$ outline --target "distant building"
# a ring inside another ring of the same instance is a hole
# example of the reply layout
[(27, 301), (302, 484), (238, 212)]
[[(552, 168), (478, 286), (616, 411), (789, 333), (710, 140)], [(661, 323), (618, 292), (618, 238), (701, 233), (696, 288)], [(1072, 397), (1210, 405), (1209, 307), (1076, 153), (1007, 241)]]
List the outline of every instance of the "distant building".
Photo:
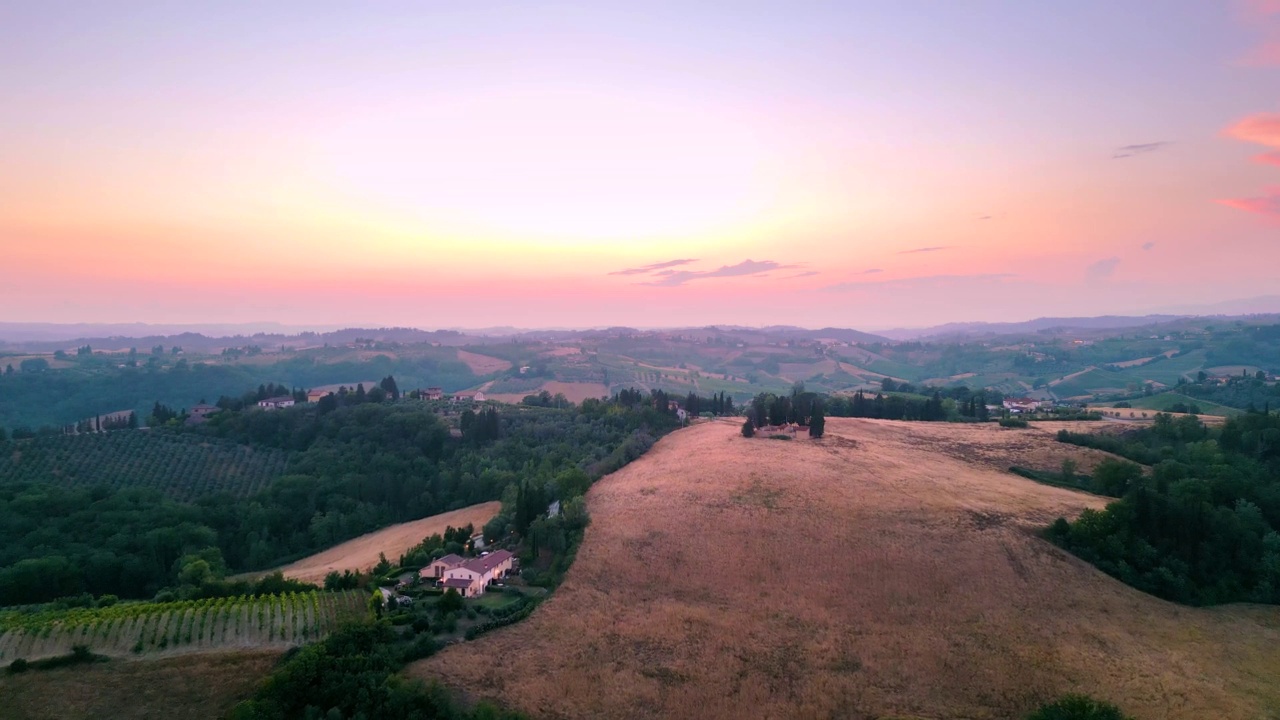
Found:
[(428, 400), (441, 400), (443, 397), (443, 392), (441, 387), (429, 387), (421, 393), (422, 398)]
[(453, 394), (453, 402), (473, 402), (480, 403), (485, 402), (486, 398), (482, 391), (461, 391)]
[(290, 407), (295, 404), (294, 398), (290, 396), (276, 396), (258, 402), (258, 406), (265, 409), (276, 409)]
[(328, 395), (333, 394), (331, 391), (324, 389), (312, 389), (307, 394), (307, 401), (311, 403), (317, 402)]
[(1016, 414), (1036, 411), (1045, 405), (1046, 401), (1037, 400), (1025, 397), (1019, 398), (1006, 398), (1003, 402), (1003, 407), (1011, 413)]
[(200, 416), (202, 417), (220, 410), (217, 406), (202, 403), (194, 406), (190, 409), (189, 414), (193, 416)]

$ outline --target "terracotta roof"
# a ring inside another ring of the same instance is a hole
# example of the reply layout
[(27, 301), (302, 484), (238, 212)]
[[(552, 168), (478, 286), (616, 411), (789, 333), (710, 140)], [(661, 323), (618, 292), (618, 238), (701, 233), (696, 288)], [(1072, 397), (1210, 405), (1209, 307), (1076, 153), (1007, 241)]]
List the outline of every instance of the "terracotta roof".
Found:
[(465, 558), (462, 557), (455, 554), (448, 554), (432, 562), (442, 562), (447, 563), (451, 568), (465, 562)]
[(466, 578), (453, 577), (443, 580), (442, 586), (446, 588), (463, 589), (472, 587), (474, 580)]
[(513, 554), (506, 550), (499, 550), (474, 559), (461, 566), (464, 568), (482, 574), (486, 574), (503, 562), (512, 558)]

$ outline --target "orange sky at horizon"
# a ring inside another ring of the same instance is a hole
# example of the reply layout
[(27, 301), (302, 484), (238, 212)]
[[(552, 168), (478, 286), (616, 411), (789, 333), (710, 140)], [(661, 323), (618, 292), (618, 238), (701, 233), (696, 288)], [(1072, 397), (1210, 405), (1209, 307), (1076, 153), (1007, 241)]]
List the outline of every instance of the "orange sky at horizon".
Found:
[[(470, 10), (405, 10), (404, 18), (316, 16), (272, 45), (284, 26), (233, 16), (198, 36), (199, 12), (174, 11), (159, 31), (141, 20), (81, 28), (51, 47), (14, 42), (0, 59), (33, 72), (0, 79), (0, 91), (22, 101), (0, 111), (8, 139), (0, 139), (0, 321), (248, 322), (453, 326), (565, 326), (777, 323), (874, 327), (1071, 314), (1124, 314), (1274, 294), (1280, 285), (1280, 80), (1271, 64), (1236, 62), (1249, 47), (1270, 47), (1226, 16), (1214, 21), (1195, 3), (1175, 4), (1160, 40), (1103, 36), (1090, 21), (1110, 8), (1088, 3), (1054, 27), (1030, 10), (1004, 8), (1002, 21), (1040, 34), (1017, 49), (1019, 64), (974, 38), (994, 10), (949, 16), (969, 33), (932, 35), (939, 56), (906, 55), (909, 12), (783, 8), (733, 18), (707, 8), (691, 15), (688, 28), (634, 18), (617, 7), (570, 13), (522, 9), (481, 22)], [(1107, 80), (1102, 70), (1183, 77), (1183, 89)], [(1109, 48), (1087, 59), (1097, 72), (1081, 72), (1063, 52), (1076, 46)], [(9, 27), (44, 27), (41, 12), (17, 10)], [(1251, 17), (1280, 28), (1280, 13), (1255, 2)], [(407, 38), (408, 26), (439, 34), (438, 45)], [(749, 41), (764, 26), (777, 34), (779, 47)], [(197, 44), (165, 66), (157, 60), (187, 42)], [(600, 34), (623, 18), (630, 24), (626, 36)], [(630, 275), (621, 270), (688, 261)], [(538, 37), (529, 22), (565, 36)], [(1203, 38), (1201, 46), (1177, 46), (1183, 36)], [(812, 59), (785, 51), (807, 45)], [(487, 32), (509, 44), (481, 42)]]

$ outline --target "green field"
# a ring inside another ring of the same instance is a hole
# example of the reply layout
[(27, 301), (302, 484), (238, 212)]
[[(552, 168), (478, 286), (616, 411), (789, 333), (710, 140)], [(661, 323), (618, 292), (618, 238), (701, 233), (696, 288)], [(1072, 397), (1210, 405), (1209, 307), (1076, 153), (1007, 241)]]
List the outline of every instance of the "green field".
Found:
[[(1173, 405), (1180, 403), (1190, 406), (1194, 405), (1199, 408), (1200, 414), (1225, 416), (1229, 417), (1242, 414), (1242, 410), (1218, 404), (1207, 400), (1197, 399), (1175, 392), (1167, 392), (1126, 401), (1135, 409), (1143, 409), (1161, 411), (1169, 411)], [(1112, 407), (1115, 403), (1108, 403)]]
[(243, 497), (256, 493), (285, 472), (288, 455), (280, 450), (259, 449), (198, 435), (183, 435), (157, 430), (123, 430), (115, 432), (44, 436), (22, 441), (0, 442), (0, 483), (33, 482), (50, 483), (65, 487), (103, 485), (114, 488), (137, 487), (157, 490), (181, 502), (221, 492)]

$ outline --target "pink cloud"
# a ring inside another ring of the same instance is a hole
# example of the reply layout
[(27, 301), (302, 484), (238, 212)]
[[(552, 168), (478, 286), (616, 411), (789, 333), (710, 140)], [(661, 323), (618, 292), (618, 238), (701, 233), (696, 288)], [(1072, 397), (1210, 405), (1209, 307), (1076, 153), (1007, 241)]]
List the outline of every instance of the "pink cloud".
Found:
[(1280, 186), (1268, 188), (1267, 193), (1260, 197), (1216, 200), (1220, 204), (1237, 209), (1280, 218)]
[(1280, 0), (1245, 0), (1244, 5), (1246, 13), (1255, 16), (1264, 16), (1276, 14), (1280, 14)]
[(1280, 166), (1280, 151), (1275, 151), (1271, 152), (1265, 153), (1256, 156), (1253, 158), (1255, 162), (1259, 163)]
[(1240, 59), (1239, 63), (1246, 66), (1273, 66), (1280, 65), (1280, 41), (1273, 41), (1265, 43), (1253, 49)]
[(1259, 113), (1244, 118), (1223, 131), (1227, 136), (1240, 140), (1272, 147), (1280, 148), (1280, 113)]

